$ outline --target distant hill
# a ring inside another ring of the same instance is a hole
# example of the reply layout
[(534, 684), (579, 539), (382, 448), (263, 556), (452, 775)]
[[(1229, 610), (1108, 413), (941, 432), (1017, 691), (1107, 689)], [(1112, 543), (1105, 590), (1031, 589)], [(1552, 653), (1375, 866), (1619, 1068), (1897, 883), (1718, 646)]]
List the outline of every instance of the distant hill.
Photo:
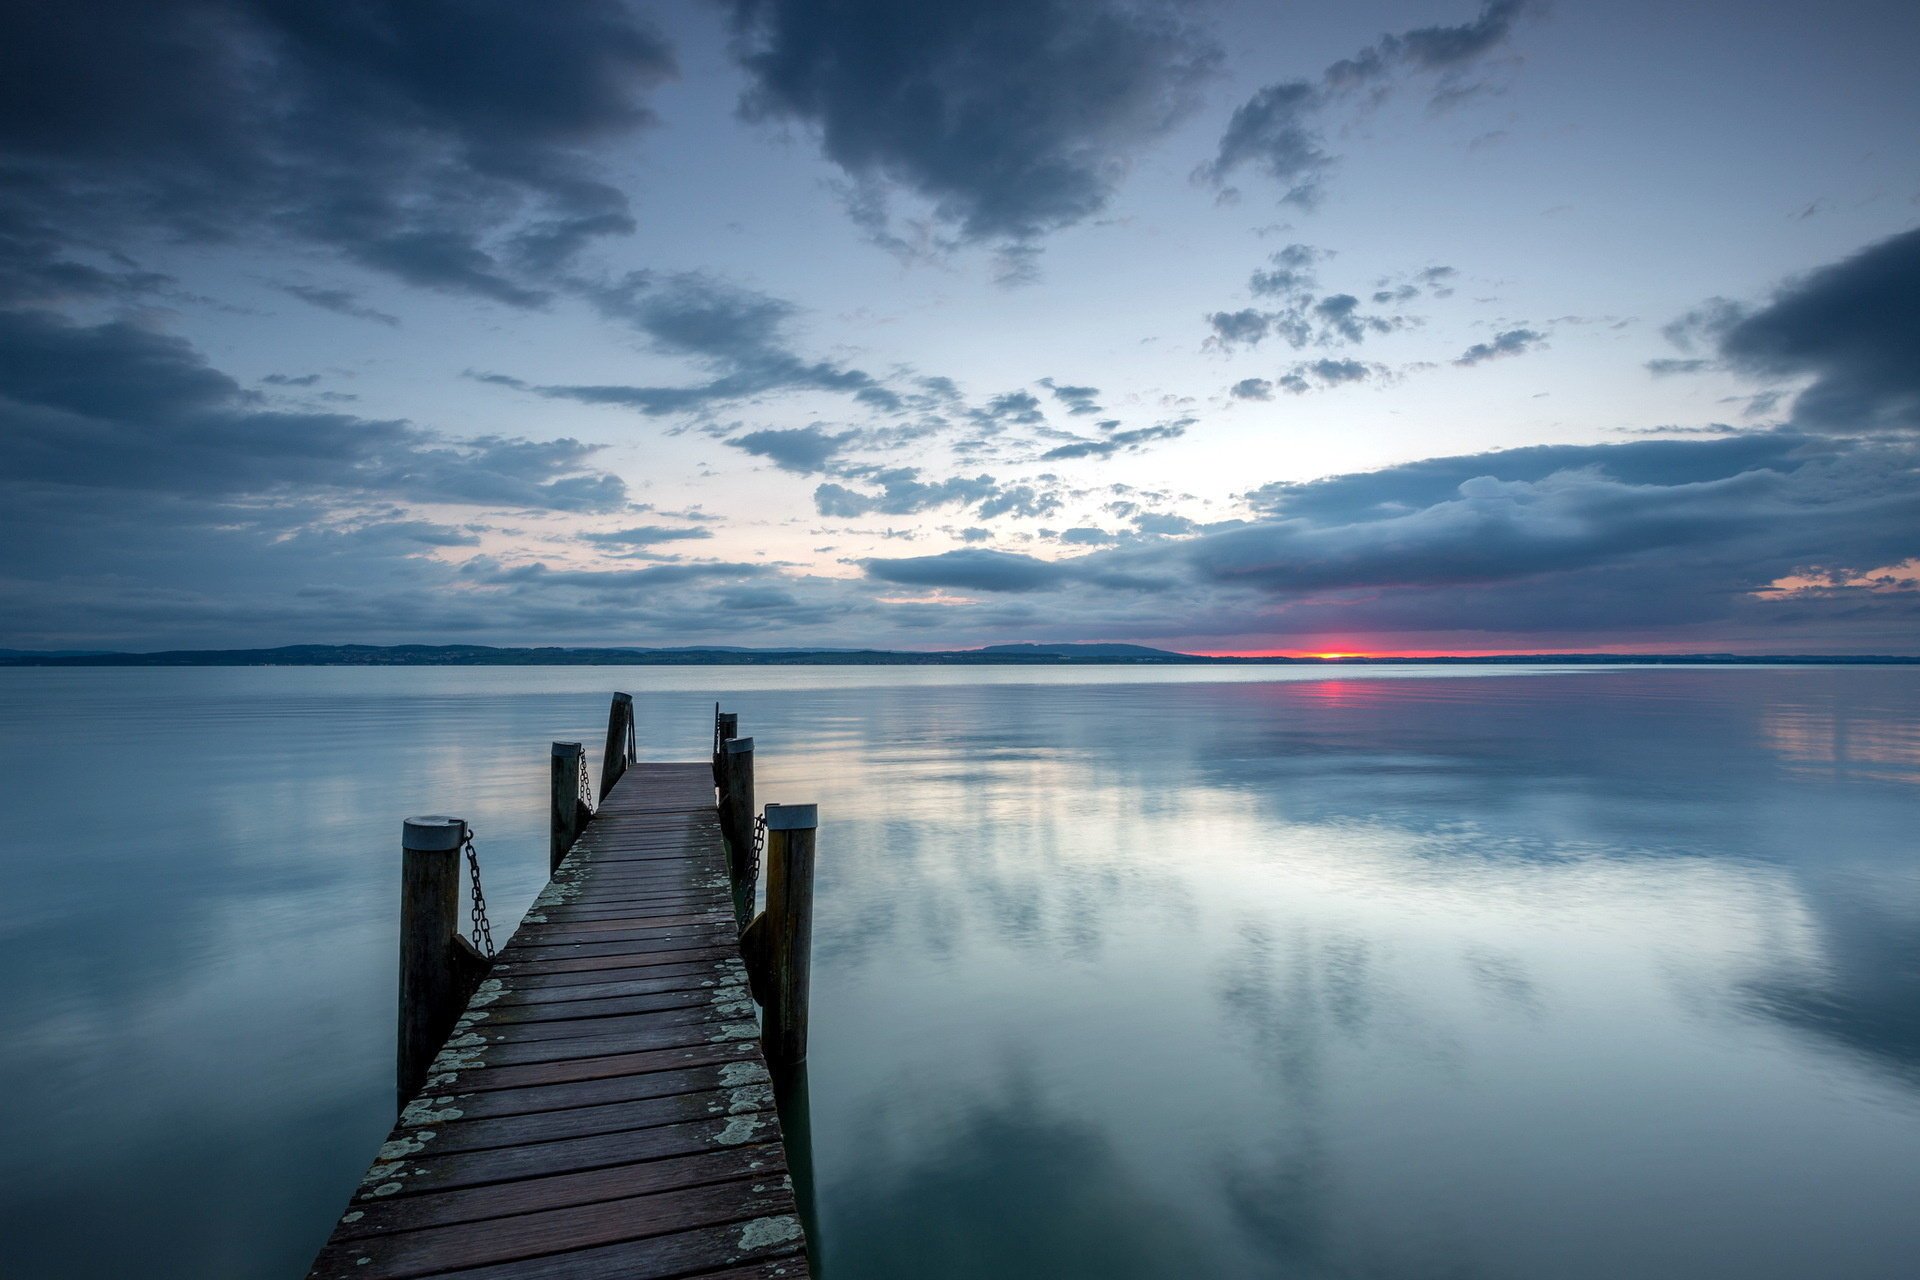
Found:
[(1047, 645), (1027, 643), (993, 645), (967, 652), (1016, 658), (1040, 657), (1105, 660), (1193, 661), (1198, 656), (1139, 645), (1118, 643), (1076, 643)]
[(1305, 657), (1211, 657), (1130, 644), (1044, 644), (1018, 643), (966, 650), (918, 651), (838, 649), (703, 647), (498, 647), (475, 645), (298, 645), (256, 649), (174, 650), (153, 652), (35, 651), (0, 649), (0, 666), (545, 666), (630, 665), (1054, 665), (1081, 664), (1204, 664), (1330, 666), (1357, 665), (1609, 665), (1916, 664), (1920, 656), (1537, 654), (1428, 658), (1328, 659)]

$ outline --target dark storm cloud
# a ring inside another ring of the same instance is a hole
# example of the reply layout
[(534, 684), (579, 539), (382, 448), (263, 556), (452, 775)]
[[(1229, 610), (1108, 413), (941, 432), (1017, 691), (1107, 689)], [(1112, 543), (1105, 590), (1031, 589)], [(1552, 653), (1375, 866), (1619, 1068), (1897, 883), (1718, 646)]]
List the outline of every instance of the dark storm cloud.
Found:
[[(1708, 441), (1640, 441), (1617, 445), (1544, 447), (1429, 461), (1304, 484), (1273, 485), (1250, 496), (1258, 519), (1203, 528), (1178, 541), (1149, 541), (1053, 561), (1007, 553), (966, 552), (864, 562), (868, 575), (888, 581), (987, 592), (1059, 592), (1078, 603), (1149, 581), (1165, 582), (1162, 606), (1227, 619), (1244, 630), (1338, 625), (1398, 630), (1524, 632), (1562, 627), (1603, 635), (1636, 628), (1786, 620), (1792, 611), (1834, 622), (1847, 611), (1884, 627), (1911, 613), (1912, 592), (1890, 578), (1844, 590), (1857, 575), (1920, 555), (1920, 452), (1906, 445), (1837, 441), (1786, 431)], [(1797, 575), (1818, 577), (1819, 589), (1772, 590), (1771, 583)]]
[(1524, 354), (1538, 349), (1543, 346), (1547, 335), (1533, 329), (1515, 328), (1498, 333), (1492, 341), (1473, 344), (1451, 363), (1457, 366), (1469, 367), (1494, 359)]
[(186, 495), (308, 495), (320, 489), (425, 502), (464, 502), (559, 510), (605, 510), (621, 506), (626, 498), (623, 482), (588, 465), (593, 449), (571, 440), (540, 441), (495, 437), (454, 440), (399, 421), (263, 410), (258, 396), (211, 366), (184, 340), (124, 322), (86, 326), (39, 312), (0, 312), (0, 471), (10, 485), (37, 483)]
[(1396, 75), (1419, 74), (1435, 78), (1428, 108), (1438, 111), (1483, 91), (1484, 86), (1469, 77), (1473, 66), (1507, 42), (1515, 21), (1527, 6), (1520, 0), (1491, 0), (1474, 21), (1456, 26), (1433, 26), (1385, 36), (1350, 58), (1333, 63), (1316, 79), (1291, 79), (1264, 86), (1232, 113), (1213, 158), (1196, 168), (1195, 179), (1223, 189), (1238, 169), (1251, 168), (1283, 189), (1282, 201), (1310, 210), (1320, 202), (1323, 180), (1335, 161), (1326, 144), (1319, 119), (1329, 107), (1362, 91), (1377, 96), (1390, 92)]
[(414, 284), (478, 294), (516, 306), (542, 302), (551, 283), (543, 276), (589, 236), (631, 231), (624, 195), (597, 178), (584, 150), (649, 123), (643, 92), (674, 71), (670, 52), (655, 32), (618, 0), (559, 0), (535, 8), (502, 0), (351, 0), (317, 5), (291, 0), (181, 0), (163, 5), (115, 0), (73, 0), (59, 5), (9, 5), (0, 19), (0, 167), (0, 294), (37, 302), (125, 288), (128, 270), (101, 267), (91, 246), (166, 237), (210, 242), (291, 234)]
[(1047, 232), (1085, 220), (1104, 210), (1133, 155), (1182, 117), (1194, 104), (1196, 87), (1217, 63), (1217, 54), (1173, 4), (1108, 0), (938, 0), (904, 5), (888, 0), (736, 0), (737, 53), (752, 82), (741, 105), (748, 119), (797, 121), (817, 131), (823, 153), (855, 182), (863, 216), (872, 229), (885, 226), (885, 192), (902, 188), (928, 201), (939, 224), (961, 240), (1029, 246)]
[(1909, 431), (1920, 429), (1920, 227), (1878, 243), (1787, 285), (1766, 306), (1734, 318), (1723, 310), (1717, 334), (1719, 356), (1735, 369), (1764, 378), (1811, 377), (1812, 381), (1794, 400), (1791, 419), (1801, 427), (1842, 431)]

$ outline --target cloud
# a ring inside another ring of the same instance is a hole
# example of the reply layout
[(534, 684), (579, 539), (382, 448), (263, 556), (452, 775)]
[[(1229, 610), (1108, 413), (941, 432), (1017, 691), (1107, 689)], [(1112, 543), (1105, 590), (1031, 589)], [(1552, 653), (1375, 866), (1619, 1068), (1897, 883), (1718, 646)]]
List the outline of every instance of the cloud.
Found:
[(815, 425), (793, 429), (763, 429), (727, 438), (728, 445), (757, 456), (766, 457), (782, 469), (800, 474), (810, 474), (825, 470), (830, 462), (854, 436), (852, 432), (830, 433)]
[(1144, 589), (1190, 632), (1275, 636), (1345, 631), (1442, 637), (1465, 632), (1503, 636), (1524, 646), (1527, 635), (1577, 636), (1592, 644), (1620, 636), (1741, 637), (1778, 646), (1790, 634), (1884, 645), (1920, 618), (1920, 588), (1886, 569), (1920, 556), (1920, 453), (1910, 441), (1846, 441), (1781, 430), (1709, 440), (1645, 440), (1615, 445), (1555, 446), (1437, 459), (1301, 484), (1275, 484), (1248, 496), (1254, 518), (1192, 529), (1182, 538), (1143, 538), (1060, 560), (976, 551), (862, 562), (870, 577), (912, 585), (1045, 598), (1061, 616), (1094, 617)]
[(617, 0), (561, 0), (539, 7), (455, 4), (448, 0), (372, 0), (313, 6), (261, 0), (189, 0), (161, 6), (75, 0), (56, 6), (8, 6), (0, 28), (0, 158), (0, 296), (42, 302), (127, 288), (127, 274), (90, 266), (91, 246), (164, 238), (206, 243), (290, 235), (412, 284), (478, 295), (516, 306), (538, 305), (551, 294), (551, 270), (591, 237), (632, 231), (626, 198), (595, 175), (589, 147), (628, 136), (651, 121), (644, 95), (675, 70), (671, 52), (653, 28)]
[(391, 314), (360, 304), (354, 294), (344, 289), (319, 287), (293, 283), (279, 285), (283, 292), (319, 308), (352, 317), (366, 319), (392, 327), (399, 327), (399, 319)]
[(1452, 362), (1457, 366), (1470, 367), (1494, 359), (1520, 355), (1543, 347), (1547, 334), (1528, 328), (1516, 328), (1499, 332), (1491, 342), (1475, 343)]
[(1181, 437), (1194, 420), (1183, 419), (1142, 428), (1111, 431), (1101, 438), (1077, 440), (1054, 448), (1040, 455), (1042, 461), (1064, 460), (1082, 458), (1109, 458), (1118, 452), (1137, 452), (1148, 443)]
[(1256, 377), (1244, 379), (1237, 382), (1229, 389), (1229, 394), (1236, 399), (1257, 400), (1261, 401), (1272, 400), (1274, 385), (1270, 380)]
[(653, 525), (642, 525), (607, 531), (591, 531), (579, 535), (582, 541), (601, 547), (619, 549), (639, 549), (669, 542), (710, 539), (712, 532), (706, 528)]
[(996, 429), (1008, 426), (1038, 425), (1046, 421), (1040, 401), (1030, 393), (1016, 390), (993, 397), (984, 407), (969, 411), (969, 415), (976, 423)]
[(633, 273), (616, 283), (590, 287), (589, 298), (605, 314), (632, 326), (663, 352), (690, 357), (710, 369), (710, 379), (690, 385), (544, 385), (497, 373), (471, 376), (552, 398), (629, 408), (650, 416), (706, 412), (724, 404), (783, 392), (814, 391), (843, 394), (876, 409), (902, 408), (903, 399), (863, 371), (832, 362), (803, 358), (793, 349), (787, 328), (799, 309), (783, 300), (693, 271), (657, 279), (646, 273)]
[(1320, 87), (1306, 80), (1293, 80), (1266, 85), (1233, 112), (1213, 159), (1196, 169), (1195, 178), (1222, 187), (1237, 169), (1250, 165), (1285, 189), (1281, 202), (1309, 209), (1316, 207), (1321, 199), (1320, 181), (1333, 162), (1313, 122), (1328, 100)]
[(570, 439), (539, 441), (491, 436), (458, 440), (401, 421), (264, 410), (259, 396), (210, 366), (187, 341), (124, 321), (82, 326), (43, 312), (0, 312), (0, 472), (9, 482), (226, 497), (312, 494), (323, 489), (355, 496), (582, 511), (614, 509), (627, 500), (619, 478), (591, 469), (592, 448)]
[(815, 507), (822, 516), (853, 518), (876, 514), (906, 515), (954, 504), (970, 505), (991, 499), (1002, 493), (992, 476), (954, 477), (932, 482), (922, 480), (918, 468), (865, 469), (860, 478), (879, 487), (879, 492), (864, 492), (836, 483), (822, 483), (814, 492)]
[(937, 0), (911, 5), (871, 0), (824, 6), (807, 0), (741, 0), (735, 7), (736, 52), (751, 81), (740, 108), (749, 120), (799, 122), (815, 132), (824, 155), (853, 181), (856, 207), (870, 231), (887, 236), (889, 194), (906, 191), (925, 203), (935, 224), (958, 241), (998, 243), (1026, 251), (1046, 233), (1092, 218), (1106, 207), (1133, 156), (1185, 116), (1219, 56), (1177, 6), (1150, 0)]
[[(1369, 337), (1387, 334), (1419, 323), (1413, 317), (1397, 314), (1375, 314), (1362, 311), (1359, 297), (1350, 293), (1318, 294), (1317, 264), (1331, 255), (1298, 242), (1270, 255), (1269, 266), (1252, 272), (1248, 288), (1256, 297), (1278, 300), (1279, 308), (1268, 310), (1256, 308), (1216, 312), (1206, 317), (1212, 333), (1205, 344), (1230, 351), (1240, 346), (1254, 347), (1270, 336), (1278, 336), (1296, 350), (1311, 346), (1325, 348), (1360, 344)], [(1420, 289), (1409, 284), (1399, 289), (1374, 292), (1375, 303), (1400, 303), (1419, 296)]]
[(1040, 380), (1066, 408), (1069, 413), (1075, 415), (1093, 415), (1102, 411), (1097, 399), (1100, 393), (1098, 387), (1059, 384), (1049, 377)]
[(1231, 349), (1237, 345), (1256, 346), (1272, 332), (1274, 320), (1270, 314), (1251, 308), (1230, 312), (1215, 312), (1206, 317), (1213, 334), (1211, 341), (1224, 348)]
[(1388, 371), (1384, 365), (1348, 359), (1323, 358), (1313, 361), (1296, 363), (1277, 379), (1277, 385), (1292, 394), (1304, 394), (1317, 388), (1323, 389), (1387, 376)]
[(1320, 203), (1324, 179), (1335, 163), (1321, 130), (1320, 118), (1328, 109), (1364, 90), (1378, 98), (1392, 91), (1395, 76), (1424, 75), (1434, 78), (1428, 109), (1438, 112), (1486, 90), (1486, 85), (1469, 77), (1473, 67), (1508, 41), (1516, 18), (1528, 7), (1522, 0), (1490, 0), (1472, 22), (1455, 26), (1433, 26), (1387, 35), (1350, 58), (1333, 63), (1316, 79), (1290, 79), (1263, 86), (1232, 113), (1213, 157), (1194, 170), (1195, 180), (1224, 190), (1237, 171), (1249, 167), (1283, 188), (1282, 202), (1310, 210)]
[(1325, 252), (1301, 243), (1293, 243), (1270, 255), (1271, 267), (1255, 271), (1249, 281), (1249, 290), (1257, 296), (1273, 296), (1290, 297), (1317, 288), (1316, 264), (1328, 256)]
[(1001, 592), (1024, 592), (1059, 585), (1072, 573), (1063, 563), (1046, 561), (1020, 554), (981, 549), (962, 549), (930, 556), (868, 559), (860, 563), (871, 577), (901, 585)]
[(1650, 374), (1656, 378), (1689, 375), (1713, 368), (1714, 362), (1710, 360), (1697, 358), (1680, 359), (1660, 358), (1647, 361), (1644, 366)]
[(1757, 378), (1811, 378), (1793, 402), (1792, 421), (1800, 427), (1832, 431), (1920, 431), (1920, 227), (1877, 243), (1785, 286), (1764, 306), (1746, 313), (1723, 306), (1714, 313), (1718, 355), (1732, 367)]

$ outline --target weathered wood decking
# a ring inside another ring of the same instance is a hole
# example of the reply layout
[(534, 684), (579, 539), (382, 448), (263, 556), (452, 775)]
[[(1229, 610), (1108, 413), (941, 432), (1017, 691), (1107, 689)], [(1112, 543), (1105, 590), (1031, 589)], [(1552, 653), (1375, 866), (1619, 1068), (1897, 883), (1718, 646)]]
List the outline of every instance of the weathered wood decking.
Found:
[(506, 1280), (668, 1277), (793, 1278), (811, 1274), (736, 929), (709, 762), (634, 765), (622, 776), (492, 968), (317, 1259), (312, 1277), (454, 1276)]

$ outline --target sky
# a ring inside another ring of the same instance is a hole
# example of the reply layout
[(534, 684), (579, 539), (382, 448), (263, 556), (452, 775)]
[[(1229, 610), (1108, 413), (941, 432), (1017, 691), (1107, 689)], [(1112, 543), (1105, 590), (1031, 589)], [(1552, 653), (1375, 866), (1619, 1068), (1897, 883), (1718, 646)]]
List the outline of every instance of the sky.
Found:
[(773, 0), (629, 5), (618, 0), (72, 0), (0, 5), (0, 647), (148, 649), (322, 643), (959, 647), (1016, 642), (1126, 641), (1214, 653), (1745, 652), (1920, 653), (1920, 13), (1911, 3), (1165, 3), (1158, 0)]

